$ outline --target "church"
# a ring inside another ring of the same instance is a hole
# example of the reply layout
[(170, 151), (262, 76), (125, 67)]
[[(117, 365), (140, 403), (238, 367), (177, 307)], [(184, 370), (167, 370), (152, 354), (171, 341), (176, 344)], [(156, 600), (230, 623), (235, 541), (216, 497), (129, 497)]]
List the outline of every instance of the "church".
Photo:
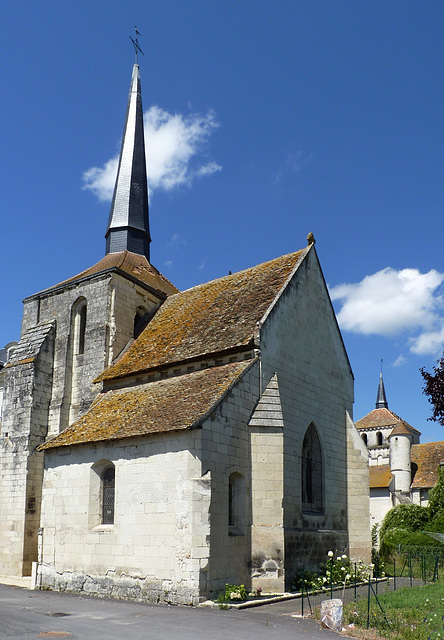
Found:
[(1, 424), (0, 575), (33, 575), (36, 587), (158, 602), (196, 604), (221, 591), (227, 582), (274, 593), (288, 590), (296, 570), (316, 567), (330, 550), (368, 561), (370, 548), (368, 452), (353, 422), (354, 378), (321, 269), (312, 233), (305, 248), (181, 292), (151, 264), (147, 178), (139, 66), (134, 64), (118, 170), (106, 235), (106, 254), (98, 263), (69, 279), (25, 299), (21, 335), (3, 368), (4, 390)]
[(368, 449), (369, 463), (370, 515), (371, 525), (381, 524), (387, 511), (400, 504), (415, 504), (427, 507), (429, 490), (435, 485), (439, 478), (439, 469), (444, 466), (444, 441), (420, 444), (421, 433), (389, 408), (382, 373), (381, 371), (375, 408), (368, 414), (356, 422), (356, 427)]

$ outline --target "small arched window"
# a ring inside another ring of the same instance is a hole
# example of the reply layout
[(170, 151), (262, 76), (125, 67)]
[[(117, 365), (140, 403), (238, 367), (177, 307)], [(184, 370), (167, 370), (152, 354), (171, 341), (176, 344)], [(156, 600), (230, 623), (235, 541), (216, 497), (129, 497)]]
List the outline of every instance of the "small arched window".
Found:
[(310, 424), (305, 434), (302, 449), (302, 476), (301, 480), (302, 492), (302, 511), (306, 513), (318, 514), (323, 512), (323, 477), (322, 452), (319, 438), (316, 429), (313, 424)]
[(379, 430), (376, 434), (377, 444), (377, 446), (381, 446), (383, 443), (383, 436), (381, 432)]
[(365, 433), (361, 436), (363, 441), (366, 446), (367, 446), (368, 442), (368, 440), (367, 433), (366, 435)]
[(102, 524), (114, 524), (115, 496), (115, 466), (107, 466), (102, 473)]

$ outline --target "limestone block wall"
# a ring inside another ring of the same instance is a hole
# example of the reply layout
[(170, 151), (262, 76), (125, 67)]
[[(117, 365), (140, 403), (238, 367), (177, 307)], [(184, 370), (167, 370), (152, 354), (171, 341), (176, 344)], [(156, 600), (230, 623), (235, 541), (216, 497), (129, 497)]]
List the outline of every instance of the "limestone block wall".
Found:
[[(37, 530), (39, 525), (43, 468), (43, 455), (35, 451), (36, 447), (44, 442), (48, 428), (48, 415), (53, 369), (54, 329), (50, 324), (35, 331), (30, 331), (21, 342), (17, 351), (17, 357), (5, 371), (5, 397), (0, 446), (0, 469), (1, 473), (0, 498), (0, 574), (13, 576), (30, 575), (32, 563), (37, 559)], [(27, 353), (29, 358), (23, 358)]]
[[(45, 455), (45, 472), (43, 488), (42, 534), (43, 551), (39, 571), (40, 586), (59, 590), (83, 592), (88, 594), (162, 602), (196, 604), (206, 587), (209, 552), (209, 517), (211, 493), (211, 473), (203, 473), (198, 455), (201, 431), (197, 430), (155, 435), (143, 438), (50, 450)], [(113, 525), (100, 525), (100, 493), (97, 489), (96, 469), (102, 467), (106, 460), (115, 465), (115, 516)]]
[(285, 588), (285, 549), (283, 499), (284, 495), (284, 442), (283, 433), (284, 425), (277, 376), (275, 375), (270, 380), (261, 397), (249, 422), (250, 434), (252, 490), (252, 560), (252, 590), (260, 588), (265, 592), (283, 592)]
[[(208, 591), (216, 595), (224, 589), (226, 584), (244, 584), (247, 589), (251, 589), (251, 524), (252, 512), (251, 495), (252, 487), (249, 420), (258, 401), (259, 367), (257, 362), (246, 373), (202, 426), (202, 469), (211, 472), (211, 503), (210, 516), (211, 520), (210, 547), (210, 555), (208, 571)], [(230, 476), (239, 482), (243, 500), (239, 505), (238, 520), (229, 525)]]
[(347, 415), (347, 468), (348, 506), (349, 556), (354, 561), (361, 560), (366, 563), (371, 563), (371, 527), (372, 523), (370, 517), (369, 475), (368, 458), (368, 451), (351, 418)]
[[(138, 284), (115, 273), (105, 273), (92, 278), (78, 281), (32, 297), (25, 299), (22, 332), (37, 324), (52, 321), (56, 322), (56, 334), (54, 364), (54, 380), (50, 413), (50, 435), (55, 435), (65, 428), (80, 415), (87, 410), (99, 391), (99, 387), (93, 383), (94, 378), (121, 352), (133, 336), (135, 311), (140, 307), (152, 312), (160, 305), (160, 300), (154, 295)], [(84, 347), (83, 353), (77, 354), (74, 342), (73, 310), (80, 299), (85, 299), (87, 305)]]
[(110, 283), (110, 319), (109, 326), (110, 330), (109, 343), (109, 356), (107, 365), (111, 363), (121, 352), (133, 336), (134, 324), (134, 319), (137, 309), (142, 308), (152, 315), (158, 309), (161, 303), (160, 299), (137, 284), (126, 279), (119, 275), (114, 275)]
[[(286, 584), (289, 588), (292, 575), (300, 567), (315, 568), (330, 549), (342, 553), (348, 550), (347, 481), (347, 414), (352, 415), (353, 397), (353, 377), (315, 251), (310, 252), (260, 328), (261, 373), (262, 387), (276, 372), (278, 381), (284, 424), (284, 511)], [(301, 485), (302, 477), (301, 459), (304, 434), (311, 423), (315, 426), (321, 444), (323, 475), (322, 481), (323, 509), (319, 514), (303, 513)]]

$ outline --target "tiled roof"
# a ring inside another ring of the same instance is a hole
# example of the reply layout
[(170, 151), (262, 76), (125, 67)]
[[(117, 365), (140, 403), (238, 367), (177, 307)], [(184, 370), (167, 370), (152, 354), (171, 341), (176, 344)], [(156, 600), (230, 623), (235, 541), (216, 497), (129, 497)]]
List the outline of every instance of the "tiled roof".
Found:
[(411, 462), (417, 465), (417, 469), (412, 484), (412, 488), (429, 488), (434, 486), (438, 479), (438, 472), (441, 461), (444, 463), (444, 441), (412, 445), (411, 450)]
[(167, 295), (179, 292), (178, 289), (153, 266), (148, 262), (147, 257), (126, 251), (115, 253), (109, 253), (96, 264), (73, 277), (68, 279), (39, 293), (47, 293), (52, 290), (104, 271), (111, 269), (118, 269), (150, 286), (150, 287)]
[(399, 420), (391, 432), (389, 436), (389, 439), (391, 436), (398, 435), (409, 434), (412, 432), (411, 431), (403, 420)]
[[(381, 408), (379, 409), (375, 409), (355, 423), (357, 429), (367, 429), (381, 427), (393, 426), (399, 422), (402, 419), (392, 411), (385, 408)], [(401, 421), (411, 433), (420, 434), (420, 432), (404, 421)]]
[(100, 395), (85, 415), (80, 418), (63, 432), (40, 447), (40, 450), (85, 443), (120, 439), (156, 433), (187, 429), (198, 426), (249, 366), (253, 360), (236, 362), (132, 387), (109, 391)]
[(210, 282), (171, 296), (166, 300), (141, 334), (117, 362), (102, 373), (96, 381), (118, 378), (177, 363), (246, 348), (252, 345), (257, 324), (263, 317), (298, 263), (306, 254), (307, 249), (295, 252), (257, 266)]
[(394, 476), (391, 472), (390, 465), (380, 465), (376, 466), (369, 466), (369, 481), (370, 488), (388, 488)]

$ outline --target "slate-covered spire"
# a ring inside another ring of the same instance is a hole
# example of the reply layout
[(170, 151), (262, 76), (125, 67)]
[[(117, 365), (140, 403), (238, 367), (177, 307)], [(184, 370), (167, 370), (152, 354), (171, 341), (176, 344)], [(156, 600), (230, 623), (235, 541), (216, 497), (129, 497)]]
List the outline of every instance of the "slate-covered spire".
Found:
[(140, 255), (145, 255), (148, 261), (150, 260), (150, 244), (148, 195), (142, 105), (139, 69), (138, 64), (134, 64), (124, 130), (117, 175), (106, 234), (106, 254), (127, 250)]
[(378, 387), (377, 398), (375, 407), (376, 409), (383, 408), (388, 409), (388, 404), (385, 392), (383, 377), (382, 371), (381, 370), (379, 383)]

